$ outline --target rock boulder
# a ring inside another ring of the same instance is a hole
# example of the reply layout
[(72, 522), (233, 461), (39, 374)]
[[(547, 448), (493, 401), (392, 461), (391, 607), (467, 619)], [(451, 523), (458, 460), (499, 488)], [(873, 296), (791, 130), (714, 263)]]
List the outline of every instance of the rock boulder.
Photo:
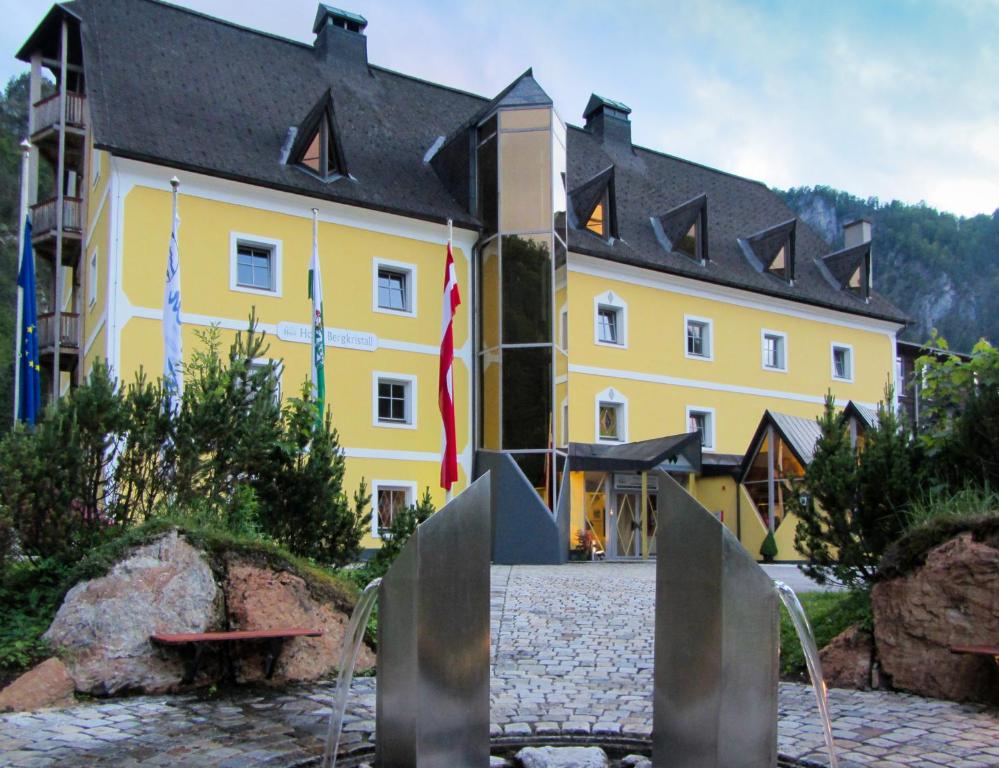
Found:
[(517, 753), (516, 758), (524, 768), (608, 768), (608, 759), (606, 753), (598, 747), (559, 747), (545, 746), (543, 747), (529, 747), (522, 749)]
[(877, 584), (872, 593), (876, 648), (882, 666), (895, 687), (927, 696), (957, 700), (994, 700), (999, 687), (998, 667), (991, 658), (952, 654), (948, 648), (955, 645), (993, 645), (999, 637), (999, 549), (973, 539), (970, 533), (964, 533), (936, 547), (927, 554), (925, 564), (908, 574)]
[[(313, 628), (323, 631), (320, 637), (302, 637), (286, 640), (272, 679), (274, 683), (315, 680), (329, 674), (337, 665), (349, 617), (328, 601), (314, 595), (306, 581), (293, 573), (248, 562), (238, 557), (230, 557), (227, 562), (227, 574), (224, 586), (227, 604), (229, 628), (233, 630), (260, 630), (278, 628)], [(238, 682), (259, 681), (264, 675), (262, 651), (246, 647), (233, 650), (240, 655), (236, 660), (236, 678)], [(361, 645), (356, 670), (369, 669), (375, 664), (375, 656), (367, 646)]]
[[(220, 626), (222, 596), (206, 558), (174, 531), (135, 551), (113, 567), (106, 576), (78, 584), (70, 590), (44, 638), (68, 660), (68, 666), (78, 691), (96, 695), (111, 695), (128, 691), (165, 692), (178, 688), (184, 670), (180, 653), (154, 648), (149, 639), (150, 634), (203, 632)], [(206, 677), (219, 674), (216, 668), (206, 664), (202, 674)]]
[(864, 690), (870, 688), (874, 646), (872, 635), (856, 626), (851, 626), (838, 635), (820, 651), (820, 659), (823, 673), (828, 687)]
[(50, 658), (19, 677), (0, 692), (0, 712), (35, 710), (39, 708), (72, 706), (75, 702), (74, 696), (75, 684), (66, 667), (59, 659)]

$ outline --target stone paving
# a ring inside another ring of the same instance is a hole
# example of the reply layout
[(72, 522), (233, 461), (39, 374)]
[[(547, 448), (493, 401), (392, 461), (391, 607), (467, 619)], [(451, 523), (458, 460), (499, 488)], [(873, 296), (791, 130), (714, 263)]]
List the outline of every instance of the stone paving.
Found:
[[(598, 563), (558, 567), (494, 567), (492, 575), (492, 735), (498, 739), (546, 739), (570, 735), (595, 735), (599, 738), (648, 737), (651, 730), (652, 630), (653, 567), (648, 564)], [(205, 766), (228, 768), (313, 765), (320, 751), (334, 685), (324, 683), (276, 692), (250, 688), (215, 696), (140, 697), (84, 704), (70, 709), (0, 716), (0, 766)], [(922, 768), (999, 766), (999, 711), (891, 693), (833, 690), (829, 699), (843, 768)], [(779, 747), (781, 754), (827, 764), (812, 691), (808, 686), (784, 683), (779, 690)], [(374, 679), (362, 678), (354, 683), (344, 742), (352, 751), (370, 745), (374, 726)]]

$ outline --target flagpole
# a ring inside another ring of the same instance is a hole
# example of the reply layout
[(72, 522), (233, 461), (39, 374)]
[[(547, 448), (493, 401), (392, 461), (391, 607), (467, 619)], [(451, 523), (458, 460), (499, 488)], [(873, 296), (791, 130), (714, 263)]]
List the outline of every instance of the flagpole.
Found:
[[(19, 275), (24, 251), (25, 227), (28, 214), (29, 200), (29, 192), (30, 156), (32, 145), (26, 137), (20, 144), (22, 151), (21, 186), (18, 248), (18, 273)], [(21, 328), (23, 317), (23, 289), (18, 285), (17, 290), (17, 300), (15, 334), (13, 422), (17, 422), (20, 400), (20, 363), (22, 336)]]

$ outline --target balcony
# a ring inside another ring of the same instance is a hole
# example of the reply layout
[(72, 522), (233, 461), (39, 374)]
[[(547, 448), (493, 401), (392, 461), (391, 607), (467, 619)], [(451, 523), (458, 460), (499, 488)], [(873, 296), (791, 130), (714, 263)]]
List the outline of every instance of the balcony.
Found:
[[(58, 162), (58, 143), (60, 120), (60, 95), (56, 93), (37, 102), (32, 106), (33, 120), (33, 130), (31, 141), (54, 166)], [(76, 167), (81, 163), (86, 132), (85, 119), (85, 98), (82, 94), (66, 92), (66, 115), (65, 148), (67, 167)]]
[[(54, 258), (56, 250), (58, 200), (53, 198), (32, 205), (32, 244), (38, 254), (44, 257)], [(83, 225), (83, 207), (81, 198), (65, 197), (63, 201), (63, 245), (62, 252), (64, 266), (74, 266), (77, 262), (81, 249)]]
[[(72, 368), (79, 351), (80, 316), (76, 313), (63, 312), (60, 317), (59, 328), (59, 334), (60, 356), (68, 358), (61, 361), (60, 368), (64, 370)], [(56, 341), (56, 325), (54, 313), (45, 313), (38, 315), (38, 331), (39, 351), (44, 355), (48, 355), (54, 352)]]

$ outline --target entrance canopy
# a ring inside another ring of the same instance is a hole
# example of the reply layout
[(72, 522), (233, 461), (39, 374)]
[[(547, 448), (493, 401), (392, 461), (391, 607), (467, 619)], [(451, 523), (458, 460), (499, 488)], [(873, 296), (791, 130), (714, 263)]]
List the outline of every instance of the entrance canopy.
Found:
[(694, 432), (629, 443), (609, 444), (569, 443), (569, 467), (570, 471), (640, 472), (660, 468), (665, 471), (682, 472), (701, 472), (701, 450), (700, 433)]

